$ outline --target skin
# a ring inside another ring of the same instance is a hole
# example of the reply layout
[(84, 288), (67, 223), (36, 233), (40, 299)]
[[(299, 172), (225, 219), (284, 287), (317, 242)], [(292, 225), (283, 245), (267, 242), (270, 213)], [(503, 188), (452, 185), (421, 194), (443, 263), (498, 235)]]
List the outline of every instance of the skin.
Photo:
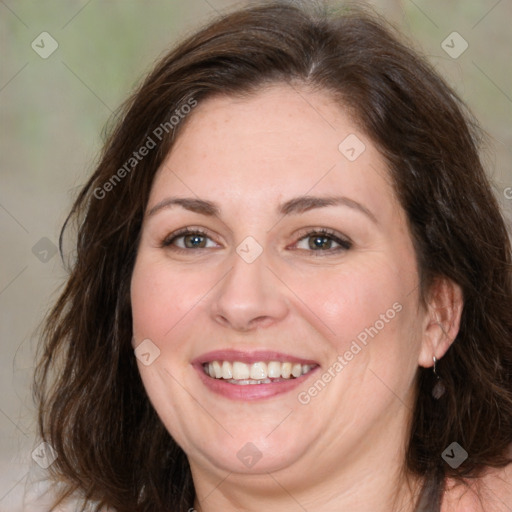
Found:
[[(448, 479), (441, 512), (450, 512), (455, 510), (462, 512), (484, 512), (488, 511), (497, 512), (510, 512), (512, 505), (512, 464), (502, 468), (486, 468), (480, 476), (478, 480), (468, 480), (464, 486), (450, 479)], [(509, 456), (512, 455), (512, 446), (509, 450)]]
[[(427, 307), (420, 306), (416, 260), (404, 212), (395, 197), (383, 157), (342, 107), (324, 92), (280, 84), (265, 88), (248, 98), (216, 97), (203, 101), (190, 115), (173, 148), (154, 179), (131, 283), (134, 347), (148, 338), (161, 352), (151, 365), (138, 364), (147, 393), (162, 421), (189, 458), (197, 495), (195, 509), (203, 511), (272, 510), (365, 511), (413, 510), (419, 482), (403, 473), (403, 462), (418, 366), (431, 366), (434, 354), (440, 360), (457, 333), (462, 301), (459, 289), (452, 283), (440, 279), (433, 288)], [(204, 353), (217, 349), (272, 350), (316, 361), (320, 366), (315, 375), (290, 392), (263, 400), (239, 402), (213, 393), (202, 382), (190, 362)], [(350, 348), (352, 341), (367, 327), (372, 326), (397, 302), (402, 308), (307, 405), (297, 399)], [(346, 205), (322, 207), (284, 216), (277, 211), (281, 203), (306, 195), (320, 197), (342, 195), (364, 206), (376, 219)], [(209, 200), (218, 204), (219, 215), (203, 215), (176, 205), (148, 213), (169, 196)], [(324, 227), (353, 242), (350, 249), (310, 249), (307, 234)], [(207, 231), (206, 247), (177, 250), (185, 239), (174, 239), (172, 246), (161, 243), (184, 226)], [(367, 147), (355, 161), (349, 161), (337, 147), (350, 134), (355, 134)], [(254, 238), (264, 251), (253, 263), (246, 263), (235, 250), (248, 235)], [(250, 441), (261, 454), (261, 459), (249, 469), (236, 457), (239, 450)]]

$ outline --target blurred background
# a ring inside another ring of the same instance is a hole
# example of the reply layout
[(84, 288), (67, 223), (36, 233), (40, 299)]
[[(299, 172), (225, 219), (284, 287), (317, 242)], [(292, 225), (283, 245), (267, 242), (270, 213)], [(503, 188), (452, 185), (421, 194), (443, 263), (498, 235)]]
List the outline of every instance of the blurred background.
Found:
[[(0, 163), (0, 512), (21, 511), (20, 500), (29, 472), (36, 462), (35, 417), (31, 394), (31, 384), (38, 327), (45, 313), (56, 298), (66, 275), (56, 250), (59, 231), (76, 194), (94, 168), (102, 142), (102, 131), (110, 116), (150, 69), (155, 61), (177, 40), (218, 14), (247, 3), (224, 0), (59, 0), (0, 0), (0, 114), (1, 120)], [(414, 47), (423, 53), (468, 104), (488, 135), (484, 159), (510, 226), (512, 215), (512, 33), (510, 29), (512, 2), (501, 0), (378, 0), (369, 3), (402, 31)]]

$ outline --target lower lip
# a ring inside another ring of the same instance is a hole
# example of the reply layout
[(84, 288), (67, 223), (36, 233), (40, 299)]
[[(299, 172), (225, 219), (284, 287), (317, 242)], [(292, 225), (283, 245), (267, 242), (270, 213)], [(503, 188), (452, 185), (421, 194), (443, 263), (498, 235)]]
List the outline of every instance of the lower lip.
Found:
[(245, 401), (269, 398), (289, 392), (296, 388), (314, 373), (318, 370), (318, 366), (307, 373), (299, 377), (284, 381), (266, 384), (254, 384), (242, 385), (232, 384), (223, 379), (215, 379), (205, 374), (202, 365), (194, 365), (195, 368), (205, 386), (215, 393), (233, 400), (241, 400)]

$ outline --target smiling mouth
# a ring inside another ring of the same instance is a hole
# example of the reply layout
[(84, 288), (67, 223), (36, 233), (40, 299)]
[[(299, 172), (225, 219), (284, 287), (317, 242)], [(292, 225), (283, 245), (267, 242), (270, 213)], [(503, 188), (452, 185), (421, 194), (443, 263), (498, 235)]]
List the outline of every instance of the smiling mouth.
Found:
[(292, 380), (308, 373), (318, 366), (314, 364), (304, 364), (288, 362), (271, 361), (267, 362), (262, 361), (250, 364), (237, 361), (216, 361), (204, 363), (202, 367), (205, 374), (214, 379), (223, 380), (228, 383), (238, 385), (249, 385), (268, 384), (282, 382)]

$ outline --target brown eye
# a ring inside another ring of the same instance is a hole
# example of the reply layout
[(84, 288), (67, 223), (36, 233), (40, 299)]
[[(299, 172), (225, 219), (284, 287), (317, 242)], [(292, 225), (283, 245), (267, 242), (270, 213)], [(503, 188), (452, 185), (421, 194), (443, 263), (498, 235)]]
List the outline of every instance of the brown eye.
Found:
[(309, 248), (313, 250), (326, 249), (331, 249), (333, 241), (330, 237), (323, 235), (316, 235), (308, 237), (308, 242)]
[(218, 247), (218, 245), (205, 233), (200, 231), (187, 229), (175, 233), (166, 238), (162, 243), (162, 247), (166, 247), (170, 249), (180, 250), (197, 249), (206, 249)]
[(200, 234), (190, 234), (182, 237), (183, 238), (184, 246), (187, 248), (202, 248), (206, 247), (207, 238), (204, 236)]
[(312, 252), (313, 251), (321, 253), (322, 252), (331, 253), (338, 252), (350, 249), (353, 246), (351, 242), (334, 233), (321, 230), (308, 233), (300, 239), (296, 244), (296, 248)]

